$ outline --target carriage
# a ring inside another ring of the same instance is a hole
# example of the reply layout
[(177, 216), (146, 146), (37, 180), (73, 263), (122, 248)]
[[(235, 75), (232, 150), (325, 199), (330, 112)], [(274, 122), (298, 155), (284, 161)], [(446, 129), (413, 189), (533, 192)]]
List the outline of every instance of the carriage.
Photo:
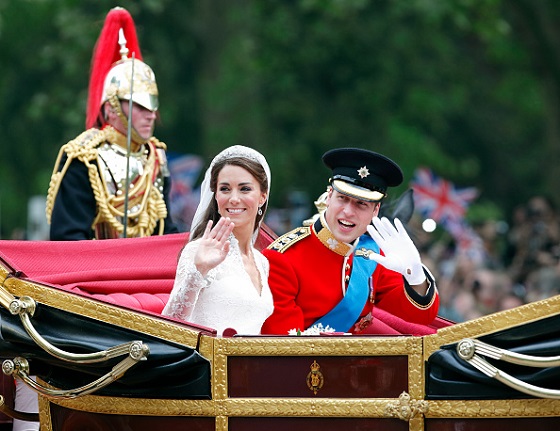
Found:
[[(161, 237), (69, 242), (27, 241), (0, 241), (0, 349), (5, 383), (16, 379), (39, 392), (39, 414), (42, 430), (180, 430), (221, 431), (258, 430), (395, 430), (424, 431), (520, 429), (560, 429), (560, 296), (457, 324), (437, 319), (437, 333), (423, 336), (345, 335), (322, 334), (314, 336), (217, 336), (216, 331), (159, 315), (173, 284), (177, 256), (186, 239), (185, 233)], [(3, 401), (2, 411), (19, 417), (37, 419), (12, 410), (8, 396)], [(259, 239), (261, 247), (272, 239), (266, 230)]]

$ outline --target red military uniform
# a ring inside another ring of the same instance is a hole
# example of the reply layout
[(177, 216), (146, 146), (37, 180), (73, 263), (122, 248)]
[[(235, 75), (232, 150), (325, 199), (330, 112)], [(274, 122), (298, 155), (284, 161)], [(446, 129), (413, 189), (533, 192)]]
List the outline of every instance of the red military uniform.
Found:
[[(280, 237), (263, 252), (270, 262), (269, 284), (274, 298), (274, 312), (265, 322), (262, 328), (262, 334), (286, 334), (293, 329), (305, 330), (335, 307), (341, 300), (345, 294), (353, 261), (352, 248), (335, 240), (322, 217), (310, 227), (300, 227)], [(412, 323), (428, 325), (436, 318), (439, 304), (439, 299), (434, 280), (427, 274), (430, 286), (425, 296), (420, 295), (405, 282), (402, 275), (378, 265), (370, 279), (370, 295), (360, 315), (361, 319), (373, 310), (374, 305), (387, 312)]]

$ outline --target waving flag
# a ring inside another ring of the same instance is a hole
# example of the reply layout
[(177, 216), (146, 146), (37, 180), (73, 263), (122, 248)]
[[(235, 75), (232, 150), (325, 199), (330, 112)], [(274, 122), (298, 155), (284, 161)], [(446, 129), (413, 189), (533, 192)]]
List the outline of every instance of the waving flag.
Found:
[(477, 188), (456, 188), (453, 183), (439, 177), (427, 168), (418, 168), (411, 185), (414, 191), (415, 210), (427, 218), (431, 218), (440, 224), (454, 238), (457, 248), (457, 253), (468, 256), (473, 261), (481, 263), (485, 258), (485, 250), (481, 239), (464, 218), (469, 204), (478, 196)]
[(447, 223), (446, 229), (454, 239), (456, 244), (456, 253), (466, 256), (473, 262), (481, 264), (483, 263), (487, 256), (483, 242), (480, 236), (476, 233), (474, 229), (464, 221), (455, 222), (455, 221)]
[(476, 188), (465, 188), (459, 189), (454, 186), (454, 184), (436, 175), (428, 168), (420, 168), (416, 170), (414, 178), (411, 185), (414, 191), (414, 196), (415, 208), (426, 217), (432, 218), (437, 222), (443, 224), (460, 221), (464, 218), (468, 205), (478, 196), (478, 192)]

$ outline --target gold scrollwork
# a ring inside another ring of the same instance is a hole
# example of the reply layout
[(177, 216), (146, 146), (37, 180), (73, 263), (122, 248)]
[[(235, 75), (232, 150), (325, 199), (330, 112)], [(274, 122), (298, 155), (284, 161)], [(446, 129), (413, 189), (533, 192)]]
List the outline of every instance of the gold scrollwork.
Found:
[(425, 415), (428, 411), (429, 405), (427, 401), (423, 400), (414, 400), (408, 393), (404, 392), (399, 397), (398, 401), (388, 404), (385, 409), (385, 414), (390, 417), (398, 418), (404, 421), (409, 421), (419, 415)]
[(356, 250), (355, 252), (355, 256), (363, 257), (364, 258), (368, 259), (370, 255), (374, 253), (373, 251), (362, 247), (362, 248)]
[(313, 391), (316, 396), (318, 390), (322, 388), (324, 383), (324, 377), (320, 370), (320, 365), (315, 361), (310, 365), (311, 370), (308, 374), (306, 380), (308, 388)]

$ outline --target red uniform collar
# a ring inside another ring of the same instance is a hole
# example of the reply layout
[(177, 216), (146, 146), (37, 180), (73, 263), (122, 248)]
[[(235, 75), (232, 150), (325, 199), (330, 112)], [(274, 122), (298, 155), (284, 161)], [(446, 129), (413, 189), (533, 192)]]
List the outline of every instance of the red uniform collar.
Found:
[(328, 248), (334, 252), (342, 256), (347, 256), (353, 251), (354, 247), (353, 245), (339, 241), (336, 239), (330, 230), (324, 218), (324, 211), (311, 227), (316, 236), (324, 246)]

